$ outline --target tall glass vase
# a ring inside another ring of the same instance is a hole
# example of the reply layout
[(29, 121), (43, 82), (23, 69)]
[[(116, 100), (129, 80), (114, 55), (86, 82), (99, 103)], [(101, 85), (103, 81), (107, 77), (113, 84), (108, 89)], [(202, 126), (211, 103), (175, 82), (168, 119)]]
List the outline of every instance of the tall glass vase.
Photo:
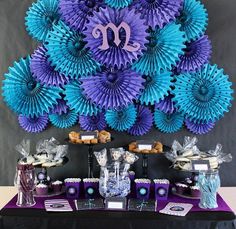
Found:
[(36, 203), (34, 199), (33, 192), (33, 191), (35, 188), (35, 183), (36, 179), (35, 174), (35, 170), (33, 166), (34, 165), (24, 164), (18, 164), (16, 170), (15, 180), (14, 181), (15, 185), (18, 189), (18, 196), (16, 205), (20, 207), (31, 207), (35, 205)]

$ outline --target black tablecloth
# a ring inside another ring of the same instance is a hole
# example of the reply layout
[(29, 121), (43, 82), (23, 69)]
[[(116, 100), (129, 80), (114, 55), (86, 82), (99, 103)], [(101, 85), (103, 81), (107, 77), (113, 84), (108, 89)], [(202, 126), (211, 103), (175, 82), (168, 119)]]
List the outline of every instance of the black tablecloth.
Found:
[(34, 209), (3, 209), (0, 213), (1, 216), (0, 221), (0, 228), (3, 229), (109, 229), (158, 229), (209, 229), (235, 229), (235, 215), (231, 212), (193, 212), (184, 217), (169, 216), (152, 212), (125, 212), (103, 211), (85, 211), (61, 213), (49, 213), (44, 210)]

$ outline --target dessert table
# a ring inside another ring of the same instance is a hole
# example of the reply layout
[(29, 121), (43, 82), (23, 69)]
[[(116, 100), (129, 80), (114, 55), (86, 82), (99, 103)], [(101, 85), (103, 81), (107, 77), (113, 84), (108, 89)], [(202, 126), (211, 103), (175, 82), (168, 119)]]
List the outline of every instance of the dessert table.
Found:
[(2, 207), (0, 214), (0, 229), (15, 229), (13, 228), (22, 229), (42, 229), (57, 228), (70, 229), (105, 228), (139, 229), (143, 228), (147, 229), (158, 228), (162, 229), (169, 228), (188, 229), (186, 228), (197, 229), (203, 229), (207, 228), (212, 229), (216, 228), (218, 229), (225, 228), (227, 229), (236, 228), (235, 220), (236, 204), (236, 198), (234, 194), (236, 190), (236, 188), (221, 188), (220, 194), (224, 199), (232, 210), (233, 211), (204, 211), (199, 212), (197, 211), (191, 212), (185, 217), (170, 216), (161, 214), (156, 212), (147, 212), (97, 211), (78, 211), (58, 213), (47, 212), (43, 209), (30, 209), (8, 208), (2, 208), (16, 195), (16, 189), (12, 187), (2, 187), (0, 190), (0, 207)]

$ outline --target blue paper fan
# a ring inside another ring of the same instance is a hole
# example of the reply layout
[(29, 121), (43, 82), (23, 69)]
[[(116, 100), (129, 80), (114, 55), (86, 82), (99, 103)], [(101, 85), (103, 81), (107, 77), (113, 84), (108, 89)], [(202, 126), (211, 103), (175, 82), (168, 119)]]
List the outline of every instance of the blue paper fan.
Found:
[(186, 126), (188, 130), (189, 130), (195, 134), (205, 134), (209, 132), (211, 130), (212, 130), (215, 125), (215, 123), (214, 122), (202, 123), (196, 123), (192, 121), (187, 118), (185, 121)]
[(77, 80), (75, 80), (69, 84), (68, 83), (65, 87), (65, 100), (69, 101), (67, 103), (70, 107), (70, 108), (75, 110), (75, 112), (80, 114), (81, 115), (95, 115), (98, 113), (99, 109), (89, 100), (86, 97), (82, 92), (81, 85)]
[(31, 115), (39, 116), (49, 112), (50, 108), (57, 104), (57, 99), (61, 98), (60, 94), (62, 91), (62, 89), (55, 87), (49, 87), (43, 86), (36, 82), (32, 75), (30, 71), (30, 58), (28, 57), (25, 59), (20, 59), (20, 61), (14, 63), (14, 66), (9, 68), (9, 73), (5, 74), (6, 79), (3, 82), (3, 88), (2, 86), (4, 100), (11, 109), (16, 113), (28, 116)]
[(82, 129), (88, 131), (100, 130), (99, 131), (106, 129), (106, 125), (105, 114), (102, 112), (101, 112), (96, 115), (90, 116), (84, 116), (84, 115), (79, 117), (79, 122)]
[(176, 77), (175, 89), (172, 91), (175, 96), (173, 100), (174, 100), (180, 111), (186, 114), (189, 119), (202, 122), (214, 122), (223, 116), (224, 112), (228, 112), (228, 110), (231, 105), (232, 95), (233, 91), (231, 88), (232, 83), (228, 81), (228, 76), (223, 73), (223, 69), (218, 69), (217, 65), (206, 64), (202, 69), (195, 73), (184, 73)]
[(153, 115), (150, 109), (146, 107), (139, 105), (137, 107), (137, 117), (135, 122), (133, 126), (129, 129), (128, 128), (128, 133), (135, 136), (141, 136), (149, 132), (152, 126), (153, 120)]
[(65, 113), (59, 114), (53, 114), (49, 115), (49, 119), (54, 126), (60, 128), (68, 128), (72, 126), (77, 123), (78, 118), (78, 114), (73, 110), (69, 110)]
[(29, 33), (32, 37), (37, 39), (39, 41), (44, 42), (46, 38), (49, 31), (51, 31), (53, 22), (57, 21), (59, 19), (58, 8), (58, 4), (59, 0), (38, 0), (37, 2), (32, 4), (32, 7), (30, 7), (26, 17), (25, 19), (26, 21), (26, 28)]
[(105, 116), (107, 124), (113, 129), (119, 131), (123, 131), (129, 129), (135, 122), (137, 113), (136, 109), (134, 105), (129, 105), (128, 107), (115, 111), (110, 110), (106, 111)]
[(183, 8), (179, 18), (177, 20), (181, 25), (181, 29), (185, 32), (188, 42), (189, 42), (198, 38), (204, 34), (206, 30), (208, 23), (208, 15), (206, 10), (201, 2), (197, 0), (184, 0)]
[(173, 96), (174, 95), (170, 94), (167, 96), (162, 100), (157, 103), (155, 103), (155, 109), (159, 109), (159, 110), (164, 112), (165, 113), (172, 113), (176, 111), (176, 109), (174, 105), (173, 98)]
[(117, 8), (118, 9), (123, 8), (129, 6), (132, 2), (134, 0), (105, 0), (105, 3), (111, 7)]
[(43, 115), (38, 117), (34, 116), (33, 117), (29, 116), (29, 117), (23, 115), (19, 115), (18, 118), (19, 123), (22, 128), (26, 131), (30, 133), (37, 133), (41, 132), (47, 127), (48, 121), (48, 115)]
[(161, 131), (165, 133), (172, 133), (178, 131), (182, 127), (184, 122), (184, 118), (183, 114), (179, 112), (175, 112), (171, 114), (169, 113), (165, 113), (157, 109), (154, 113), (154, 121), (157, 128)]
[(167, 72), (159, 74), (158, 74), (146, 77), (146, 83), (145, 88), (143, 92), (139, 98), (140, 103), (148, 105), (149, 103), (152, 105), (156, 102), (158, 102), (166, 96), (171, 89), (172, 82), (171, 81), (171, 72)]
[(180, 26), (174, 23), (170, 23), (163, 28), (150, 33), (149, 43), (147, 47), (147, 51), (135, 62), (132, 67), (139, 72), (143, 74), (148, 75), (158, 74), (164, 71), (171, 70), (172, 66), (176, 64), (179, 59), (179, 55), (185, 54), (184, 53), (183, 49), (186, 47), (184, 43), (186, 40), (184, 36), (184, 32), (180, 31)]
[(48, 50), (47, 54), (49, 55), (48, 61), (51, 61), (53, 66), (55, 66), (55, 70), (60, 72), (66, 75), (72, 77), (77, 78), (81, 76), (86, 76), (96, 72), (99, 67), (99, 65), (91, 56), (87, 48), (84, 47), (85, 43), (83, 40), (83, 35), (79, 33), (72, 30), (61, 21), (60, 20), (57, 24), (53, 24), (53, 28), (51, 32), (49, 32), (45, 45)]

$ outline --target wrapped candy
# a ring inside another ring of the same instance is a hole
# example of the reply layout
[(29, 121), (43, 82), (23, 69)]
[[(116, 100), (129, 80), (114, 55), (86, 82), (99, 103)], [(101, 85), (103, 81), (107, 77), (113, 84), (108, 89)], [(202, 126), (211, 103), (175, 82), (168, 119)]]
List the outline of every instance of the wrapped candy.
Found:
[(121, 160), (123, 153), (124, 155), (124, 149), (122, 148), (111, 148), (110, 151), (111, 157), (113, 161), (120, 161), (120, 158)]
[(96, 158), (98, 163), (101, 167), (105, 167), (107, 163), (107, 151), (105, 147), (104, 149), (98, 152), (94, 152), (94, 154)]

